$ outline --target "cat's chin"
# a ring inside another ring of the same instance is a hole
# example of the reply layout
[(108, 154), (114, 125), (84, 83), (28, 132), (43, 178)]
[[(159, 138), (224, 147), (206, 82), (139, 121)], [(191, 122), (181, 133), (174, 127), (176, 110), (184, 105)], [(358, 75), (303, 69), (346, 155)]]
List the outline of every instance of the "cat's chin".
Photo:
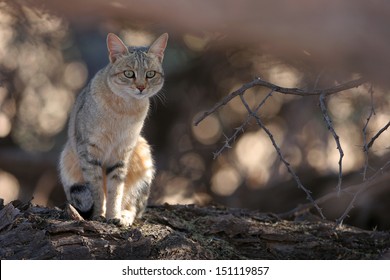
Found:
[(131, 98), (133, 98), (139, 100), (147, 99), (153, 96), (155, 94), (145, 93), (134, 93), (127, 95)]
[(134, 98), (139, 100), (151, 98), (150, 97), (154, 94), (150, 95), (152, 94), (140, 93), (137, 93), (129, 95)]
[(146, 99), (150, 98), (156, 94), (153, 90), (147, 89), (141, 92), (138, 90), (132, 90), (128, 92), (129, 96), (130, 96), (138, 100)]
[(122, 98), (126, 100), (126, 101), (130, 101), (135, 99), (138, 100), (142, 100), (147, 99), (153, 96), (154, 94), (147, 93), (131, 92), (126, 92), (122, 93), (117, 93), (115, 94)]

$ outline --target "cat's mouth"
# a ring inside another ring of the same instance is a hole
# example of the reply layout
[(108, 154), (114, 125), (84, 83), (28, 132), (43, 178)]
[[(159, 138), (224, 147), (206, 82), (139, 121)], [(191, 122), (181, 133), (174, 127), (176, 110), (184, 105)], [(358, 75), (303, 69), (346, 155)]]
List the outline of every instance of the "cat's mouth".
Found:
[(147, 90), (143, 89), (138, 89), (137, 87), (136, 93), (139, 95), (145, 95)]
[(133, 93), (135, 94), (132, 94), (135, 98), (140, 99), (148, 98), (152, 96), (151, 95), (147, 90), (140, 91), (138, 90)]

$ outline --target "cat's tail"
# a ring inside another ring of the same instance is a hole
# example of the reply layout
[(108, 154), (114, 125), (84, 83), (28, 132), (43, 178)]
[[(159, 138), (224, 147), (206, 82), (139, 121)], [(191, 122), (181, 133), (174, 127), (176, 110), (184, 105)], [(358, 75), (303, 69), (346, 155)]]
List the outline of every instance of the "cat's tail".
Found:
[(91, 188), (89, 184), (73, 184), (69, 189), (70, 194), (69, 199), (69, 201), (76, 209), (84, 219), (90, 219), (92, 218), (93, 210), (93, 206), (94, 206)]

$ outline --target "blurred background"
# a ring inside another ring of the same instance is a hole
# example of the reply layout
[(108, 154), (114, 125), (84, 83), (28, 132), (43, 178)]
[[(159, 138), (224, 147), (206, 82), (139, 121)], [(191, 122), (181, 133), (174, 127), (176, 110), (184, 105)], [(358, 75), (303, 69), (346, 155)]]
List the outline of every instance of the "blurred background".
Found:
[[(235, 99), (195, 127), (194, 119), (228, 94), (257, 77), (284, 87), (296, 87), (304, 89), (327, 88), (365, 75), (371, 83), (327, 97), (327, 106), (345, 154), (343, 161), (343, 188), (362, 182), (365, 159), (362, 131), (374, 103), (375, 113), (370, 120), (366, 133), (369, 139), (390, 120), (389, 70), (390, 60), (390, 4), (384, 1), (292, 1), (217, 0), (183, 1), (178, 0), (58, 1), (14, 1), (0, 1), (0, 196), (6, 203), (15, 199), (28, 200), (40, 205), (61, 207), (66, 200), (58, 179), (57, 164), (60, 152), (66, 140), (67, 119), (76, 95), (97, 72), (108, 63), (105, 39), (108, 32), (116, 32), (128, 45), (147, 45), (165, 31), (170, 37), (164, 60), (166, 82), (162, 93), (153, 99), (150, 113), (143, 132), (152, 145), (158, 170), (150, 200), (151, 204), (171, 203), (207, 205), (213, 204), (254, 209), (267, 212), (282, 213), (308, 202), (278, 157), (267, 135), (252, 121), (230, 147), (214, 160), (213, 155), (244, 121), (248, 113), (239, 99)], [(318, 97), (295, 97), (274, 93), (260, 111), (260, 115), (306, 188), (312, 192), (315, 199), (334, 191), (337, 183), (339, 153), (321, 114)], [(390, 230), (390, 176), (358, 196), (355, 205), (345, 223), (368, 229)], [(372, 175), (388, 161), (390, 133), (386, 130), (376, 141), (369, 154), (368, 176)], [(328, 219), (337, 219), (347, 207), (353, 194), (345, 194), (320, 205)], [(270, 91), (256, 86), (246, 92), (245, 98), (254, 108)], [(373, 88), (372, 101), (370, 93), (371, 84)]]

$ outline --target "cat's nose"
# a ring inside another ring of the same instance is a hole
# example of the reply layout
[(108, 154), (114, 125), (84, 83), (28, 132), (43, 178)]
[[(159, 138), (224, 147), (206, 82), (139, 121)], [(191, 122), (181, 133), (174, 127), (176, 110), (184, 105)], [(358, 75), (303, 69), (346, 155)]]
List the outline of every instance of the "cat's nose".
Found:
[(142, 92), (145, 88), (145, 86), (143, 85), (137, 85), (137, 90), (138, 88), (141, 93), (142, 93)]

